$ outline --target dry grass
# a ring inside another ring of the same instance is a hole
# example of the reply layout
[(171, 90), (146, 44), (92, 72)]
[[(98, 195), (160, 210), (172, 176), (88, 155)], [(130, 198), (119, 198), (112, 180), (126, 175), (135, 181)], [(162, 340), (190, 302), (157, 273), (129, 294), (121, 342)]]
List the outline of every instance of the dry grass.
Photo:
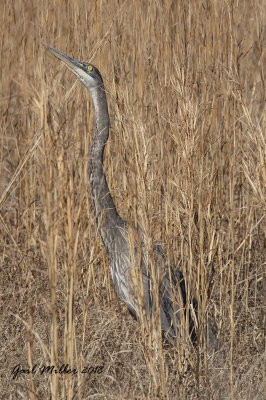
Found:
[[(265, 100), (263, 23), (266, 17), (262, 1), (123, 1), (28, 2), (9, 0), (1, 3), (1, 101), (0, 105), (1, 131), (1, 309), (1, 398), (20, 399), (223, 399), (263, 399), (263, 273), (265, 265), (265, 146), (263, 134), (265, 127), (264, 104)], [(162, 242), (168, 253), (188, 278), (200, 300), (200, 310), (208, 309), (218, 334), (227, 351), (226, 360), (219, 368), (205, 356), (201, 345), (191, 355), (182, 344), (178, 350), (168, 344), (155, 348), (143, 334), (142, 325), (133, 320), (115, 293), (110, 277), (107, 257), (95, 226), (87, 174), (89, 148), (93, 132), (94, 117), (91, 100), (83, 85), (74, 85), (75, 79), (58, 61), (45, 51), (42, 42), (46, 42), (72, 56), (86, 61), (94, 57), (93, 61), (102, 72), (108, 94), (112, 128), (105, 154), (105, 167), (109, 184), (120, 214), (131, 223), (139, 222), (147, 238), (155, 237)], [(78, 374), (23, 374), (13, 381), (11, 371), (20, 362), (25, 369), (35, 365), (68, 365), (78, 370)], [(101, 373), (81, 374), (82, 367), (104, 365)]]

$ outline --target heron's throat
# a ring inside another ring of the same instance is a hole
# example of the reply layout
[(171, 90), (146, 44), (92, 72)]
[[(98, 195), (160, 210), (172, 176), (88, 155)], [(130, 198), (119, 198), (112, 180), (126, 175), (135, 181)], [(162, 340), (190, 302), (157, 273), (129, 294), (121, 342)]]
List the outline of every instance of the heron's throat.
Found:
[(91, 93), (95, 110), (96, 122), (96, 127), (98, 131), (100, 131), (107, 128), (107, 135), (106, 140), (107, 140), (109, 132), (109, 119), (108, 108), (105, 90), (103, 84), (98, 86), (97, 86), (90, 89), (90, 93)]

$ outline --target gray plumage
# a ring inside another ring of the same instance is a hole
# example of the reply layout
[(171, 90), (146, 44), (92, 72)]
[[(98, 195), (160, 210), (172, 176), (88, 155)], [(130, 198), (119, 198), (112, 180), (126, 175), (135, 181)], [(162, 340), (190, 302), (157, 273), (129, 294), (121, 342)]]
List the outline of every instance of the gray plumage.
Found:
[[(151, 276), (147, 252), (145, 248), (141, 230), (135, 231), (119, 216), (109, 190), (103, 168), (104, 148), (109, 135), (109, 116), (106, 95), (102, 78), (97, 68), (91, 64), (78, 61), (70, 57), (50, 46), (46, 47), (65, 64), (90, 91), (94, 104), (96, 120), (96, 128), (90, 151), (89, 170), (89, 177), (96, 218), (97, 226), (109, 258), (111, 270), (111, 274), (117, 293), (132, 313), (140, 320), (141, 310), (145, 307), (147, 318), (151, 322), (156, 308), (156, 304), (154, 292), (154, 283)], [(154, 242), (154, 253), (155, 273), (159, 288), (159, 298), (160, 318), (162, 330), (171, 337), (180, 336), (187, 342), (194, 342), (195, 338), (194, 323), (190, 311), (190, 307), (187, 303), (185, 282), (182, 273), (174, 265), (170, 267), (166, 265), (166, 256), (161, 246)], [(135, 279), (143, 282), (143, 298), (137, 295)], [(129, 238), (134, 238), (133, 250), (130, 251)], [(196, 302), (194, 306), (196, 313)]]

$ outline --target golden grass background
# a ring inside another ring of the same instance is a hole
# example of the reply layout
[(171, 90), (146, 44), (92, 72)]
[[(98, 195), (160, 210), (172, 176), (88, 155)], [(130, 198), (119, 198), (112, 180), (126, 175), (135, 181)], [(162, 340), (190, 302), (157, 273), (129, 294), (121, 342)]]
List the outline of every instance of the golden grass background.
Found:
[[(0, 105), (1, 129), (1, 346), (1, 398), (20, 399), (263, 399), (263, 274), (265, 266), (265, 113), (264, 42), (265, 2), (257, 1), (116, 1), (11, 1), (1, 1), (1, 101)], [(102, 73), (107, 93), (111, 118), (111, 131), (105, 154), (105, 168), (112, 195), (122, 217), (131, 222), (141, 224), (146, 238), (157, 238), (191, 283), (199, 299), (200, 310), (208, 310), (219, 339), (226, 349), (226, 361), (218, 368), (204, 354), (201, 344), (194, 352), (164, 344), (158, 354), (146, 339), (138, 322), (134, 321), (117, 296), (110, 278), (108, 260), (95, 225), (87, 173), (89, 148), (94, 131), (94, 111), (88, 91), (81, 84), (75, 85), (75, 77), (44, 49), (41, 43), (48, 43), (72, 57), (93, 62)], [(23, 375), (13, 381), (11, 371), (18, 362), (23, 366), (68, 364), (79, 371), (85, 366), (104, 365), (102, 373), (88, 375)]]

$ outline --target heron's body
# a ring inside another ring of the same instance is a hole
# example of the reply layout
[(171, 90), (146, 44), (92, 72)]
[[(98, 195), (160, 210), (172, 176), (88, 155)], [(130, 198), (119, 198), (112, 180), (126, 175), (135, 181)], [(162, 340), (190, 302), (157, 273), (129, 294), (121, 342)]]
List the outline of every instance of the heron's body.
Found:
[[(111, 275), (118, 294), (133, 314), (139, 319), (144, 306), (148, 320), (151, 321), (156, 308), (156, 295), (154, 295), (154, 281), (152, 280), (148, 254), (143, 243), (142, 233), (140, 229), (136, 232), (119, 216), (109, 190), (103, 168), (104, 149), (109, 133), (109, 117), (105, 89), (100, 73), (92, 64), (82, 63), (69, 57), (48, 45), (51, 52), (68, 66), (78, 78), (89, 90), (92, 96), (96, 118), (96, 128), (90, 151), (89, 172), (89, 177), (94, 205), (97, 226), (103, 242), (107, 250), (111, 268)], [(161, 247), (154, 241), (154, 252), (153, 263), (155, 267), (153, 273), (157, 276), (160, 318), (162, 330), (166, 332), (171, 336), (181, 336), (189, 343), (195, 339), (194, 327), (186, 297), (185, 283), (181, 272), (175, 266), (171, 267), (166, 265), (166, 255)], [(135, 283), (139, 279), (139, 286)], [(141, 286), (142, 297), (139, 292)]]

